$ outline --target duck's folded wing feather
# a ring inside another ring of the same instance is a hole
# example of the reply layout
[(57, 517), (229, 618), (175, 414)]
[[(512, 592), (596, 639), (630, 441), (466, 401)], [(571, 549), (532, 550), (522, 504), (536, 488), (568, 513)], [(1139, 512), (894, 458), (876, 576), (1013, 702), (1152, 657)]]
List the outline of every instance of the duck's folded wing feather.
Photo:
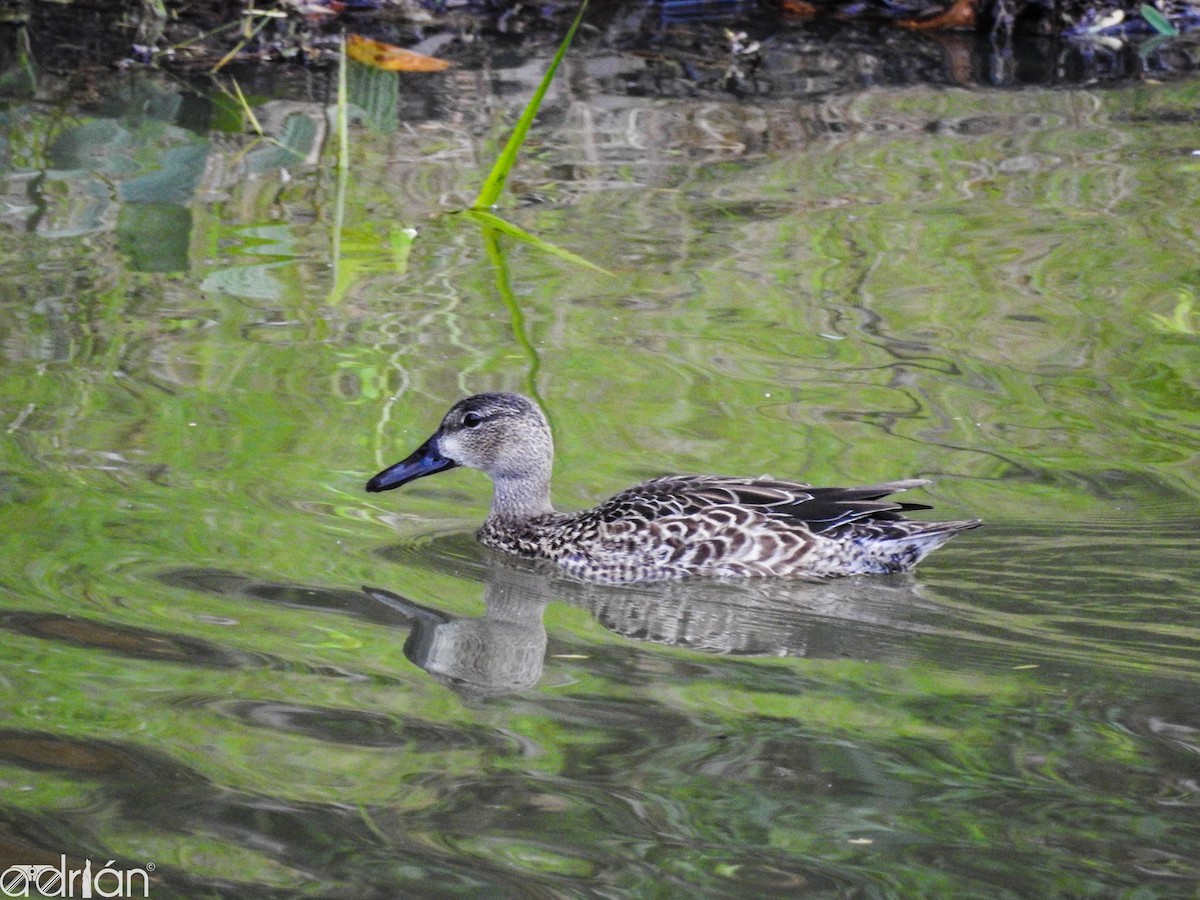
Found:
[(668, 476), (647, 482), (619, 493), (594, 509), (603, 522), (618, 526), (615, 530), (622, 532), (639, 521), (647, 523), (669, 517), (710, 516), (718, 508), (805, 527), (817, 533), (853, 521), (867, 519), (895, 521), (907, 510), (930, 508), (920, 504), (900, 503), (880, 499), (890, 494), (927, 484), (925, 480), (913, 479), (852, 488), (814, 488), (806, 484), (768, 479), (746, 479), (717, 476)]

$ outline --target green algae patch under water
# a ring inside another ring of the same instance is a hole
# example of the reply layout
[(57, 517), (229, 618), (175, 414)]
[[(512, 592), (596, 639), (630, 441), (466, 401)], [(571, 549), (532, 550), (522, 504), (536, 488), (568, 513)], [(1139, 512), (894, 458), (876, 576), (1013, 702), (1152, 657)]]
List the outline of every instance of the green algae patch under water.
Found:
[[(616, 273), (607, 278), (501, 238), (490, 254), (474, 229), (440, 211), (466, 206), (527, 93), (517, 69), (494, 83), (461, 74), (423, 83), (430, 110), (394, 131), (356, 130), (350, 179), (340, 195), (324, 150), (325, 109), (312, 101), (273, 101), (259, 107), (274, 144), (198, 127), (205, 100), (153, 82), (122, 81), (103, 107), (56, 114), (31, 103), (5, 105), (0, 303), (0, 626), (3, 630), (0, 827), (8, 865), (71, 862), (153, 868), (150, 896), (772, 896), (1191, 896), (1197, 892), (1200, 603), (1195, 586), (1200, 424), (1197, 84), (1086, 91), (883, 90), (819, 101), (649, 100), (588, 93), (581, 72), (553, 89), (514, 175), (507, 219)], [(936, 516), (986, 519), (904, 579), (599, 587), (582, 586), (485, 553), (469, 537), (487, 507), (487, 480), (464, 470), (372, 498), (363, 480), (421, 440), (458, 395), (497, 388), (537, 392), (558, 440), (556, 502), (581, 508), (641, 478), (669, 471), (775, 475), (833, 484), (928, 476)]]

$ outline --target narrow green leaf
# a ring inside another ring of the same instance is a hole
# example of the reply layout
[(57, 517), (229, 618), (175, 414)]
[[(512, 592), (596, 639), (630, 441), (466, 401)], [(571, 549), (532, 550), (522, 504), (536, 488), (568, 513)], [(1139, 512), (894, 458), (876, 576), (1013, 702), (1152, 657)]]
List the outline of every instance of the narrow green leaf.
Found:
[(1142, 3), (1139, 9), (1143, 18), (1161, 35), (1173, 37), (1179, 34), (1178, 29), (1155, 7), (1148, 3)]
[(507, 261), (500, 244), (497, 229), (479, 220), (486, 253), (493, 266), (496, 277), (496, 286), (500, 297), (509, 312), (515, 340), (525, 353), (529, 360), (529, 367), (526, 385), (527, 392), (541, 402), (541, 398), (537, 388), (537, 378), (541, 365), (540, 356), (528, 335), (524, 316), (511, 285)]
[(528, 131), (560, 63), (568, 48), (581, 21), (589, 0), (583, 0), (579, 10), (541, 82), (518, 121), (504, 148), (484, 182), (472, 206), (477, 209), (491, 208), (502, 193)]
[(346, 66), (345, 36), (343, 31), (340, 47), (337, 88), (336, 129), (338, 144), (336, 164), (336, 188), (334, 217), (332, 222), (331, 257), (332, 286), (329, 301), (330, 305), (335, 305), (347, 292), (350, 282), (348, 274), (343, 266), (342, 251), (342, 241), (345, 224), (345, 210), (349, 172), (348, 105)]
[(1160, 330), (1181, 335), (1190, 335), (1194, 336), (1200, 334), (1200, 318), (1193, 309), (1196, 299), (1189, 291), (1180, 291), (1178, 295), (1178, 302), (1171, 317), (1153, 313), (1149, 315)]
[(1137, 49), (1138, 54), (1143, 60), (1147, 59), (1156, 52), (1163, 46), (1171, 41), (1173, 37), (1163, 34), (1155, 34), (1138, 44)]
[(389, 231), (389, 243), (392, 255), (392, 264), (394, 272), (401, 275), (407, 272), (409, 259), (413, 245), (418, 233), (416, 229), (393, 227)]
[(341, 36), (337, 81), (336, 129), (338, 144), (337, 166), (338, 172), (344, 172), (348, 168), (349, 162), (348, 112), (349, 98), (348, 93), (346, 42), (344, 31)]
[(584, 258), (535, 236), (521, 228), (485, 210), (479, 209), (462, 210), (460, 215), (466, 216), (481, 225), (519, 240), (566, 261), (579, 265), (605, 275), (613, 275), (610, 271), (598, 266)]

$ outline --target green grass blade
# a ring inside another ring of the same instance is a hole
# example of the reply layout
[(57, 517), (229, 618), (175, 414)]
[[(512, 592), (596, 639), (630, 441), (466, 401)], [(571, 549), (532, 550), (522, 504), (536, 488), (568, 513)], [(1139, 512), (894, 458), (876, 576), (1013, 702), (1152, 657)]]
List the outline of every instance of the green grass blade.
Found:
[(349, 166), (348, 106), (349, 102), (347, 72), (346, 41), (344, 31), (341, 36), (337, 81), (336, 134), (338, 143), (337, 166), (339, 172), (345, 171)]
[(537, 378), (541, 363), (540, 357), (528, 334), (524, 317), (511, 286), (508, 265), (499, 241), (498, 232), (490, 224), (480, 223), (486, 253), (495, 273), (497, 290), (510, 315), (514, 338), (529, 359), (529, 366), (526, 383), (526, 391), (541, 403), (537, 388)]
[(1159, 10), (1149, 3), (1142, 3), (1139, 10), (1144, 20), (1161, 35), (1172, 37), (1179, 35), (1178, 30)]
[(337, 140), (335, 212), (332, 227), (330, 264), (332, 276), (331, 299), (342, 296), (347, 288), (343, 280), (342, 253), (342, 240), (345, 223), (345, 207), (349, 172), (348, 103), (346, 74), (347, 60), (345, 48), (345, 36), (343, 31), (340, 47), (337, 86), (337, 101), (335, 123)]
[(488, 211), (479, 209), (462, 210), (460, 215), (470, 218), (485, 228), (489, 228), (524, 242), (556, 257), (602, 274), (611, 276), (613, 273), (569, 251), (548, 242), (503, 219)]
[(589, 0), (583, 0), (578, 12), (540, 84), (524, 110), (503, 150), (493, 166), (473, 204), (474, 209), (486, 209), (494, 206), (504, 189), (510, 172), (515, 163), (528, 131), (560, 63), (568, 48), (581, 21)]

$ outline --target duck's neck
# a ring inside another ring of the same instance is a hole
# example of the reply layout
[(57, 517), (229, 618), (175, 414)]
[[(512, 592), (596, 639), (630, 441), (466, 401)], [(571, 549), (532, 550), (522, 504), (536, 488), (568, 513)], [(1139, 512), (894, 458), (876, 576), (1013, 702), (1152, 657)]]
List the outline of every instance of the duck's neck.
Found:
[(493, 476), (494, 492), (490, 513), (488, 517), (489, 521), (499, 520), (517, 522), (524, 521), (537, 516), (555, 513), (550, 501), (550, 473), (548, 469), (544, 472), (526, 473), (519, 477)]

